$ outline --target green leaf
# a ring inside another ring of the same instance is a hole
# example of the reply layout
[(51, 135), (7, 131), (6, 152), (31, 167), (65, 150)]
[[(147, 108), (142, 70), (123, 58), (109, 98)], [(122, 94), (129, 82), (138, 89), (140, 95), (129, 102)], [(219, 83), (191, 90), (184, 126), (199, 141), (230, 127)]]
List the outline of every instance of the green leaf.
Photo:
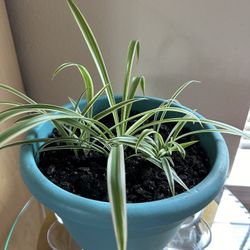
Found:
[[(201, 117), (198, 121), (196, 118), (185, 118), (181, 117), (179, 118), (171, 118), (165, 119), (161, 121), (154, 121), (147, 124), (141, 126), (137, 129), (133, 131), (133, 133), (137, 133), (140, 131), (158, 124), (168, 123), (173, 122), (173, 123), (181, 121), (187, 121), (185, 122), (208, 124), (213, 125), (216, 127), (221, 129), (220, 132), (221, 132), (234, 135), (241, 136), (245, 138), (250, 139), (250, 135), (239, 129), (233, 126), (220, 122), (208, 119), (202, 118)], [(178, 139), (182, 138), (189, 135), (201, 133), (198, 131), (209, 132), (214, 130), (207, 129), (205, 130), (198, 130), (187, 133), (184, 135), (179, 136)], [(215, 131), (218, 132), (220, 131)]]
[[(133, 133), (131, 132), (133, 132), (145, 122), (154, 114), (149, 112), (135, 122), (133, 125), (131, 125), (125, 133), (125, 135), (129, 135)], [(123, 121), (124, 122), (127, 120)]]
[[(114, 136), (114, 134), (112, 132), (107, 126), (100, 122), (96, 120), (92, 119), (85, 119), (85, 122), (92, 128), (96, 130), (99, 135), (99, 137), (103, 137), (103, 138), (107, 139), (107, 138), (105, 134), (108, 134), (112, 139)], [(102, 130), (98, 129), (101, 128)]]
[[(185, 121), (179, 121), (173, 128), (169, 134), (166, 140), (165, 139), (165, 143), (169, 141), (170, 139), (175, 140), (176, 138), (179, 134), (183, 128), (185, 126), (187, 122)], [(186, 117), (188, 116), (183, 116)]]
[(51, 140), (47, 138), (40, 138), (38, 139), (26, 140), (14, 141), (16, 142), (6, 144), (0, 147), (0, 149), (2, 149), (10, 147), (22, 145), (27, 144), (31, 144), (36, 143), (47, 142)]
[(182, 186), (182, 187), (188, 191), (189, 189), (186, 185), (180, 178), (172, 168), (172, 174), (175, 181)]
[(139, 76), (141, 77), (135, 77), (132, 82), (131, 85), (130, 89), (129, 90), (128, 98), (131, 99), (135, 96), (136, 91), (139, 86), (140, 86), (142, 91), (143, 95), (145, 95), (145, 77), (143, 76)]
[[(68, 5), (81, 32), (88, 47), (96, 66), (104, 86), (108, 85), (106, 89), (107, 97), (111, 106), (115, 105), (115, 101), (114, 94), (112, 88), (112, 86), (107, 84), (110, 84), (110, 81), (106, 68), (102, 55), (97, 42), (94, 35), (85, 18), (79, 9), (75, 4), (73, 0), (67, 0)], [(113, 113), (115, 123), (119, 123), (119, 119), (118, 116), (116, 112)], [(120, 134), (120, 128), (119, 126), (115, 129), (117, 129), (117, 133)]]
[(75, 110), (73, 111), (77, 111), (80, 115), (81, 114), (80, 107), (80, 103), (83, 98), (84, 94), (85, 96), (86, 91), (87, 90), (83, 91), (77, 100), (75, 107)]
[[(171, 165), (174, 166), (174, 165), (173, 161), (171, 157), (166, 157), (166, 159), (164, 160), (168, 161), (171, 171), (172, 176), (174, 181), (175, 181), (181, 185), (184, 189), (189, 190), (187, 186), (185, 184), (178, 176), (175, 171), (171, 166)], [(164, 170), (163, 167), (161, 160), (160, 160), (156, 158), (147, 158), (148, 162), (149, 161), (158, 167)]]
[(13, 234), (15, 228), (17, 224), (21, 218), (24, 213), (26, 212), (30, 205), (33, 200), (33, 197), (31, 197), (21, 210), (15, 219), (14, 223), (13, 223), (9, 232), (5, 243), (4, 250), (8, 250), (10, 241)]
[[(132, 40), (130, 43), (128, 51), (127, 63), (126, 68), (124, 85), (123, 94), (123, 101), (127, 101), (125, 100), (129, 99), (129, 87), (131, 80), (132, 67), (133, 65), (135, 55), (137, 54), (137, 58), (139, 61), (139, 56), (140, 46), (139, 41)], [(121, 113), (121, 120), (123, 120), (127, 118), (127, 106), (124, 106)], [(124, 133), (126, 125), (124, 122), (122, 125), (122, 130)], [(133, 99), (133, 96), (132, 97)]]
[[(108, 140), (106, 134), (111, 138), (115, 137), (114, 136), (114, 135), (110, 129), (102, 123), (96, 120), (88, 118), (84, 118), (84, 123), (76, 119), (63, 119), (63, 123), (74, 126), (77, 128), (79, 128), (81, 130), (86, 130), (92, 134), (96, 137), (102, 137), (107, 140)], [(84, 124), (85, 123), (87, 124)]]
[[(76, 67), (79, 71), (82, 77), (83, 81), (85, 85), (86, 93), (86, 98), (88, 103), (93, 99), (94, 93), (94, 87), (93, 82), (91, 76), (88, 71), (83, 65), (69, 62), (61, 65), (56, 69), (53, 75), (53, 78), (60, 72), (66, 68), (71, 67)], [(88, 118), (92, 117), (92, 109), (90, 109), (88, 113)]]
[(62, 113), (74, 116), (78, 115), (77, 116), (80, 118), (82, 118), (82, 116), (71, 110), (66, 108), (54, 105), (46, 104), (25, 104), (23, 105), (10, 108), (2, 112), (0, 112), (0, 123), (1, 123), (9, 119), (22, 114), (26, 114), (30, 115), (31, 112), (42, 113), (44, 113), (44, 111), (50, 111)]
[[(128, 98), (130, 99), (134, 98), (136, 91), (139, 85), (141, 88), (144, 96), (145, 94), (145, 80), (144, 76), (140, 76), (142, 77), (137, 77), (134, 79), (133, 80), (131, 86), (129, 90), (129, 93)], [(132, 108), (132, 104), (128, 104), (126, 108), (124, 108), (124, 118), (121, 120), (126, 120), (130, 115), (131, 110)], [(127, 123), (123, 123), (123, 131), (126, 131), (127, 125)]]
[(23, 100), (29, 103), (35, 104), (36, 102), (21, 92), (14, 88), (8, 85), (4, 84), (1, 84), (0, 82), (0, 89), (3, 89), (15, 95), (16, 96), (17, 96)]
[(133, 40), (132, 42), (131, 40), (128, 51), (127, 63), (126, 67), (125, 78), (123, 94), (123, 100), (127, 100), (128, 99), (129, 91), (129, 85), (131, 81), (131, 77), (132, 69), (133, 64), (135, 55), (137, 55), (137, 59), (139, 60), (139, 57), (140, 45), (139, 41)]
[(178, 151), (180, 153), (183, 158), (185, 158), (186, 154), (185, 149), (178, 143), (174, 141), (170, 141), (169, 144), (174, 146), (171, 148), (171, 151)]
[[(125, 120), (120, 123), (129, 121), (136, 118), (142, 116), (142, 117), (135, 122), (126, 132), (125, 134), (135, 134), (135, 130), (137, 133), (137, 130), (142, 130), (141, 128), (146, 126), (149, 127), (152, 126), (152, 128), (155, 124), (159, 124), (164, 123), (161, 121), (171, 120), (171, 118), (166, 119), (159, 121), (154, 121), (150, 122), (147, 124), (142, 126), (142, 124), (148, 120), (152, 116), (156, 113), (162, 111), (169, 111), (178, 113), (186, 115), (188, 115), (191, 117), (195, 118), (196, 123), (200, 119), (193, 113), (189, 111), (182, 108), (174, 107), (161, 107), (163, 108), (158, 108), (146, 111), (136, 115), (132, 116)], [(116, 124), (117, 127), (120, 124)], [(152, 124), (148, 126), (147, 125), (149, 124)], [(184, 120), (183, 116), (182, 119)]]
[(106, 84), (108, 85), (103, 86), (95, 95), (87, 104), (85, 107), (82, 111), (82, 115), (84, 115), (90, 111), (88, 110), (91, 110), (92, 109), (94, 104), (97, 100), (103, 93), (105, 90), (110, 84)]
[[(239, 135), (234, 133), (236, 132), (229, 131), (225, 129), (221, 128), (222, 129), (216, 128), (218, 129), (206, 129), (196, 130), (182, 134), (175, 139), (176, 141), (186, 137), (189, 136), (195, 135), (197, 134), (210, 133), (215, 132), (228, 134), (235, 135)], [(244, 135), (240, 135), (238, 136), (242, 136)]]
[(161, 160), (162, 166), (168, 181), (169, 185), (172, 195), (175, 195), (175, 187), (174, 180), (172, 172), (172, 168), (171, 168), (170, 164), (166, 158), (161, 158)]
[[(80, 107), (80, 103), (82, 99), (86, 92), (86, 90), (82, 92), (78, 99), (75, 103), (74, 105), (72, 104), (73, 105), (74, 109), (74, 111), (78, 113), (79, 114), (81, 114), (82, 113)], [(72, 128), (71, 134), (75, 134), (76, 132), (76, 128), (74, 128), (73, 130)]]
[[(135, 149), (138, 138), (134, 136), (126, 135), (122, 136), (121, 136), (113, 138), (110, 141), (111, 144), (121, 144), (129, 146)], [(156, 153), (157, 155), (157, 150), (155, 147), (155, 143), (151, 144), (150, 142), (146, 141), (142, 141), (140, 144), (140, 145), (137, 150), (145, 154), (146, 156), (151, 157), (155, 157)]]
[(179, 87), (174, 93), (170, 99), (171, 100), (168, 104), (168, 106), (172, 106), (171, 105), (174, 99), (175, 100), (181, 92), (191, 84), (194, 83), (200, 83), (200, 81), (192, 80), (187, 82), (186, 82)]
[(17, 122), (25, 120), (30, 119), (37, 116), (41, 114), (42, 113), (32, 113), (30, 114), (26, 114), (22, 117), (17, 119), (15, 122)]
[(32, 118), (33, 119), (24, 120), (14, 124), (12, 127), (8, 128), (1, 133), (0, 136), (0, 147), (1, 147), (8, 142), (14, 138), (22, 134), (36, 126), (42, 123), (49, 121), (64, 119), (68, 118), (69, 119), (78, 118), (78, 116), (67, 115), (53, 114), (42, 114), (42, 115)]
[(110, 83), (109, 77), (106, 68), (102, 55), (95, 37), (90, 27), (85, 18), (78, 7), (75, 4), (73, 0), (67, 0), (68, 5), (79, 28), (82, 34), (91, 54), (93, 59), (95, 63), (103, 83), (107, 84)]
[(95, 147), (95, 145), (86, 145), (83, 147), (84, 146), (70, 145), (63, 145), (61, 146), (57, 146), (46, 148), (42, 148), (39, 152), (51, 151), (68, 150), (76, 150), (78, 153), (80, 150), (84, 151), (89, 150), (93, 150), (102, 154), (108, 156), (108, 152), (99, 147)]
[(159, 150), (157, 156), (157, 158), (161, 158), (169, 155), (168, 151), (165, 150), (165, 148), (163, 148)]
[(198, 142), (200, 141), (198, 140), (193, 140), (195, 141), (190, 141), (183, 143), (178, 144), (184, 149), (191, 146), (192, 145), (193, 145)]
[(0, 101), (0, 105), (5, 105), (14, 106), (18, 106), (22, 104), (20, 102), (10, 101)]
[(126, 202), (126, 194), (125, 173), (124, 152), (122, 144), (118, 146), (111, 147), (111, 151), (108, 159), (107, 170), (107, 174), (108, 192), (111, 205), (113, 224), (117, 242), (117, 246), (119, 250), (127, 250), (127, 225)]
[[(147, 137), (151, 134), (153, 134), (157, 132), (152, 129), (147, 129), (143, 131), (142, 132), (138, 137), (138, 139), (136, 143), (135, 148), (136, 153), (137, 153), (138, 149), (140, 146), (142, 142)], [(155, 148), (157, 148), (157, 146), (155, 143)]]
[(146, 100), (146, 98), (139, 98), (135, 99), (129, 99), (125, 101), (122, 101), (118, 103), (113, 106), (106, 109), (100, 112), (93, 117), (94, 119), (99, 120), (113, 112), (115, 110), (117, 110), (125, 106), (133, 103), (136, 102), (144, 100)]
[[(82, 151), (91, 150), (89, 149), (94, 150), (99, 152), (104, 155), (108, 156), (108, 151), (110, 151), (109, 145), (104, 141), (99, 140), (101, 139), (96, 139), (96, 141), (100, 142), (104, 145), (102, 146), (97, 145), (93, 140), (93, 142), (87, 141), (88, 140), (84, 141), (83, 140), (79, 138), (66, 137), (61, 137), (57, 138), (53, 138), (45, 140), (40, 140), (45, 142), (39, 149), (39, 153), (45, 151), (57, 150), (70, 149), (75, 151), (76, 150), (84, 150)], [(19, 143), (20, 144), (25, 144), (22, 142), (28, 143), (37, 142), (41, 142), (38, 140), (39, 141), (33, 140), (29, 140), (31, 141), (24, 141), (16, 142), (15, 144)], [(58, 143), (66, 143), (66, 145), (58, 145)], [(55, 145), (56, 146), (51, 146), (51, 145)]]
[[(181, 85), (174, 93), (170, 99), (166, 104), (167, 107), (170, 107), (175, 100), (182, 91), (191, 84), (194, 83), (199, 83), (201, 82), (194, 80), (190, 80), (192, 81), (189, 81)], [(158, 120), (163, 120), (166, 115), (167, 111), (164, 111), (161, 115), (160, 119)], [(159, 131), (160, 127), (160, 123), (157, 127), (157, 131)], [(156, 118), (157, 120), (157, 117)]]
[[(250, 139), (250, 134), (247, 133), (231, 125), (226, 124), (222, 122), (216, 121), (209, 119), (201, 118), (200, 121), (203, 124), (208, 124), (213, 125), (218, 128), (222, 130), (218, 131), (214, 131), (216, 132), (220, 132), (235, 135), (242, 136), (243, 138)], [(198, 130), (187, 133), (185, 135), (186, 136), (194, 134), (197, 134), (201, 132), (198, 131), (203, 131), (202, 133), (204, 133), (212, 131), (212, 129), (209, 129), (205, 130)], [(184, 134), (180, 136), (177, 138), (179, 139), (184, 136)], [(191, 121), (194, 119), (190, 118), (189, 119), (190, 121), (194, 122), (196, 121)]]
[(68, 97), (69, 100), (73, 108), (73, 110), (79, 114), (81, 114), (81, 112), (79, 108), (78, 106), (77, 108), (77, 104), (75, 100), (70, 97)]
[[(35, 117), (37, 115), (35, 114), (30, 114), (30, 112), (45, 113), (47, 112), (45, 111), (66, 112), (64, 113), (73, 112), (70, 114), (75, 115), (74, 112), (59, 106), (46, 104), (38, 104), (28, 97), (27, 96), (11, 87), (2, 84), (1, 88), (5, 88), (10, 92), (16, 94), (16, 95), (30, 103), (31, 104), (21, 104), (12, 108), (10, 108), (1, 112), (0, 113), (0, 123), (19, 115), (24, 114), (25, 114), (25, 116), (21, 118), (18, 119), (18, 121), (24, 120), (28, 118), (30, 119)], [(53, 123), (61, 134), (65, 136), (66, 135), (64, 130), (62, 126), (55, 121)]]

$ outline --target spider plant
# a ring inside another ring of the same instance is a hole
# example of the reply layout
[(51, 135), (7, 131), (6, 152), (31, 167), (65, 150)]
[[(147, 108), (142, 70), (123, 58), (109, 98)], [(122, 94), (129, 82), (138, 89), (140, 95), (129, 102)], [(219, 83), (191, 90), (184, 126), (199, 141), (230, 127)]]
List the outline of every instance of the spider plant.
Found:
[[(186, 154), (186, 148), (196, 143), (197, 139), (183, 142), (183, 138), (200, 133), (221, 132), (250, 138), (250, 136), (235, 127), (216, 121), (200, 117), (179, 105), (175, 105), (176, 99), (181, 92), (192, 83), (197, 83), (197, 81), (189, 81), (180, 86), (168, 100), (158, 107), (136, 114), (131, 114), (133, 103), (148, 99), (144, 96), (138, 97), (134, 96), (139, 87), (144, 95), (145, 91), (145, 78), (141, 76), (132, 77), (132, 68), (135, 60), (139, 61), (140, 47), (139, 41), (132, 41), (129, 45), (125, 73), (124, 87), (121, 101), (116, 103), (111, 83), (102, 55), (94, 35), (83, 15), (73, 0), (66, 0), (69, 8), (82, 34), (94, 61), (101, 79), (103, 86), (99, 91), (95, 92), (92, 78), (88, 71), (83, 65), (69, 62), (61, 65), (55, 70), (53, 77), (63, 70), (72, 67), (76, 68), (82, 77), (85, 90), (81, 94), (77, 100), (70, 98), (71, 108), (63, 107), (55, 105), (38, 103), (19, 91), (5, 84), (0, 84), (0, 88), (11, 93), (19, 98), (20, 102), (8, 101), (1, 101), (1, 105), (7, 108), (0, 113), (0, 124), (14, 118), (14, 124), (0, 133), (0, 148), (2, 148), (24, 144), (39, 143), (40, 147), (38, 153), (43, 151), (69, 149), (74, 151), (76, 155), (82, 150), (86, 157), (92, 149), (107, 157), (107, 178), (109, 198), (111, 205), (113, 224), (117, 242), (117, 249), (126, 250), (127, 246), (126, 186), (125, 173), (125, 160), (124, 151), (126, 147), (134, 148), (134, 154), (128, 157), (141, 156), (164, 171), (172, 194), (175, 195), (175, 183), (179, 184), (188, 190), (187, 186), (177, 175), (172, 157), (174, 152), (179, 152), (184, 158)], [(12, 140), (43, 122), (52, 122), (60, 136), (56, 138), (27, 139), (16, 141)], [(108, 108), (96, 114), (93, 111), (94, 103), (105, 93), (109, 103)], [(160, 126), (165, 123), (175, 124), (168, 137), (164, 139), (160, 132)], [(189, 132), (183, 133), (183, 128), (190, 123), (200, 125), (200, 129)], [(109, 114), (113, 117), (114, 125), (109, 127), (101, 120)], [(205, 129), (202, 124), (213, 124), (217, 129)], [(179, 114), (175, 117), (168, 117), (168, 113)], [(135, 121), (132, 125), (128, 126), (130, 121)]]

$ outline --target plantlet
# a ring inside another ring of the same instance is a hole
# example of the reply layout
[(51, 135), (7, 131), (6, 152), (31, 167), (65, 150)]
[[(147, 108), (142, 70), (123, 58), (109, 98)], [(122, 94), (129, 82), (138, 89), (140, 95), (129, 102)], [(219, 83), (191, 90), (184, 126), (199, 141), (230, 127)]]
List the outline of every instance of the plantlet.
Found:
[[(85, 89), (76, 101), (69, 97), (72, 108), (62, 107), (55, 105), (37, 103), (29, 97), (5, 84), (0, 84), (0, 88), (11, 93), (20, 98), (23, 102), (1, 101), (1, 105), (9, 105), (10, 107), (0, 113), (0, 124), (10, 119), (15, 119), (15, 124), (0, 133), (0, 147), (3, 148), (23, 144), (39, 143), (38, 157), (39, 161), (39, 153), (50, 150), (73, 150), (76, 155), (81, 151), (86, 157), (92, 151), (96, 151), (108, 157), (107, 170), (107, 178), (109, 199), (111, 203), (113, 223), (118, 249), (123, 250), (127, 249), (127, 229), (126, 198), (125, 161), (124, 150), (128, 147), (132, 148), (135, 152), (128, 157), (142, 157), (164, 171), (172, 194), (175, 195), (175, 183), (179, 184), (188, 191), (188, 188), (175, 171), (175, 167), (172, 158), (173, 152), (179, 152), (184, 159), (186, 153), (186, 149), (197, 142), (198, 139), (182, 141), (188, 136), (202, 133), (221, 132), (250, 138), (250, 137), (235, 127), (216, 121), (197, 116), (195, 112), (190, 111), (177, 104), (176, 99), (181, 92), (192, 83), (197, 83), (197, 81), (190, 81), (179, 87), (172, 97), (158, 107), (139, 113), (131, 114), (133, 103), (148, 99), (144, 96), (140, 97), (135, 96), (138, 87), (145, 93), (145, 80), (143, 76), (132, 77), (132, 68), (134, 61), (139, 59), (140, 45), (138, 41), (132, 41), (129, 45), (122, 98), (121, 102), (116, 102), (111, 83), (102, 55), (96, 40), (87, 22), (73, 0), (67, 0), (69, 7), (86, 42), (101, 78), (103, 86), (96, 94), (92, 79), (87, 69), (82, 65), (74, 63), (65, 63), (58, 67), (54, 73), (53, 77), (63, 70), (70, 67), (76, 67), (82, 77)], [(60, 136), (56, 138), (27, 139), (11, 142), (14, 138), (45, 122), (52, 122)], [(94, 113), (93, 108), (96, 101), (105, 93), (110, 107), (98, 113)], [(160, 126), (165, 123), (175, 124), (166, 140), (160, 132)], [(183, 133), (183, 128), (189, 124), (198, 124), (200, 129)], [(110, 128), (101, 120), (107, 116), (112, 116), (115, 122)], [(204, 123), (214, 125), (217, 129), (207, 129), (203, 127)], [(176, 113), (178, 115), (173, 117), (167, 115)], [(130, 121), (134, 121), (132, 125), (128, 125)]]

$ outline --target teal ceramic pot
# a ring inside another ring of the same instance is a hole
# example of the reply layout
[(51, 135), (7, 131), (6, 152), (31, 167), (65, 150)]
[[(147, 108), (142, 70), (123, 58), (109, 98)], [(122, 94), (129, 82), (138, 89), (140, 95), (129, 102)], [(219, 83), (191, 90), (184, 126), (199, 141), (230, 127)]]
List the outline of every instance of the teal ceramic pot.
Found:
[[(128, 224), (128, 250), (162, 250), (173, 236), (180, 225), (187, 217), (192, 215), (203, 208), (212, 201), (221, 189), (224, 183), (228, 169), (229, 161), (228, 149), (222, 136), (218, 133), (207, 133), (200, 136), (201, 143), (209, 158), (211, 165), (211, 170), (208, 176), (200, 183), (189, 191), (171, 198), (150, 202), (131, 204), (127, 204)], [(109, 203), (83, 198), (68, 192), (60, 188), (51, 182), (40, 172), (35, 161), (34, 156), (36, 149), (35, 145), (24, 145), (21, 150), (21, 174), (26, 184), (33, 195), (42, 203), (60, 216), (69, 232), (78, 244), (85, 250), (116, 250), (116, 243), (113, 228)], [(157, 107), (165, 100), (156, 98), (149, 97), (149, 100), (137, 102), (132, 108), (137, 111), (142, 111)], [(52, 127), (50, 123), (46, 123), (37, 127), (29, 133), (28, 138), (36, 137), (40, 138), (45, 137), (51, 132)], [(106, 97), (100, 97), (95, 105), (94, 112), (98, 112), (108, 107), (108, 103)], [(119, 101), (121, 99), (118, 95), (115, 100)], [(214, 128), (211, 126), (205, 126), (208, 128)]]

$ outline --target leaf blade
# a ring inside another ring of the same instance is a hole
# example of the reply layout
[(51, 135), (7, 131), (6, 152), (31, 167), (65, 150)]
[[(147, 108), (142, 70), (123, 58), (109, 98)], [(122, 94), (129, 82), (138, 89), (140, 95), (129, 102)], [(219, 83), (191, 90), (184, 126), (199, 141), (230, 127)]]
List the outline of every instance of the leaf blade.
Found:
[(127, 246), (127, 224), (126, 201), (126, 196), (125, 173), (124, 152), (122, 144), (117, 146), (112, 147), (108, 160), (107, 169), (107, 174), (108, 192), (110, 200), (111, 206), (112, 215), (113, 223), (117, 242), (118, 250), (126, 250)]

